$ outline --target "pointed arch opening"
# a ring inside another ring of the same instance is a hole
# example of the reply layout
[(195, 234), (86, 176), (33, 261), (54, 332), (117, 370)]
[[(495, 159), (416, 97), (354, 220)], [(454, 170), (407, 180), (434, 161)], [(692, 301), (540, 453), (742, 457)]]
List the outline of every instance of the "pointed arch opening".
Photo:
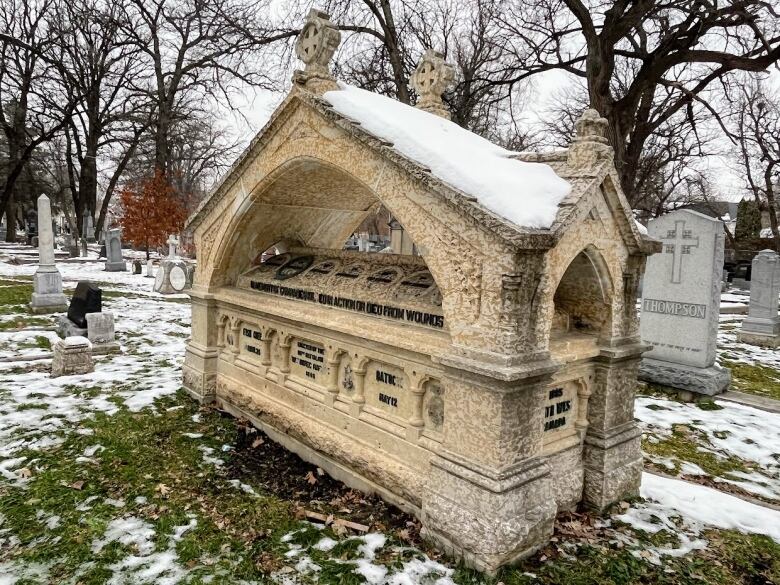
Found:
[(554, 295), (554, 311), (552, 323), (551, 336), (556, 337), (575, 333), (599, 336), (608, 331), (611, 325), (612, 313), (612, 285), (607, 267), (600, 253), (594, 247), (587, 247), (577, 254), (571, 261), (559, 282)]

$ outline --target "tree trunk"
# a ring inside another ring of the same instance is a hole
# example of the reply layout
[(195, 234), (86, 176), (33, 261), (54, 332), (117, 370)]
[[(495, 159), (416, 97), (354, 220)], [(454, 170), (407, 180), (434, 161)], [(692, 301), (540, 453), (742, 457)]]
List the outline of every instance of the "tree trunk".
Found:
[(16, 231), (17, 227), (16, 208), (15, 198), (13, 192), (11, 192), (8, 199), (5, 207), (6, 219), (7, 219), (6, 242), (16, 242)]

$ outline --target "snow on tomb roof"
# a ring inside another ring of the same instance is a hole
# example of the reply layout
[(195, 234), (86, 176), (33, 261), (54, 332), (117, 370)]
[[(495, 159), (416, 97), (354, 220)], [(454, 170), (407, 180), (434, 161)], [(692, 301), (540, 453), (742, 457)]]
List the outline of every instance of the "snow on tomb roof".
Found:
[(395, 150), (429, 169), (436, 177), (475, 199), (490, 211), (521, 227), (544, 229), (552, 225), (558, 211), (558, 205), (571, 191), (572, 187), (547, 164), (521, 161), (511, 158), (518, 153), (503, 148), (445, 119), (410, 106), (393, 99), (339, 82), (340, 90), (327, 91), (322, 97), (340, 114), (360, 123), (361, 127), (380, 138), (392, 143)]

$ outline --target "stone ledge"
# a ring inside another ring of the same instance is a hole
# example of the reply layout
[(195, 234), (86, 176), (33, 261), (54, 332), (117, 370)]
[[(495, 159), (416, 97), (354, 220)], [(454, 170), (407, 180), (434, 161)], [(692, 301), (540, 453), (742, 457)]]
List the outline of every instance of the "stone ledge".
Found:
[(640, 380), (704, 395), (713, 396), (726, 390), (731, 382), (731, 373), (729, 369), (712, 366), (705, 368), (700, 368), (645, 358), (640, 363), (639, 376)]
[(490, 468), (466, 459), (442, 448), (431, 461), (431, 465), (482, 488), (494, 493), (499, 494), (521, 487), (530, 482), (550, 474), (549, 464), (546, 458), (538, 457), (520, 462), (513, 465), (498, 469)]
[(772, 348), (776, 348), (780, 346), (780, 334), (770, 334), (747, 331), (742, 330), (738, 334), (739, 341), (745, 343), (762, 347)]

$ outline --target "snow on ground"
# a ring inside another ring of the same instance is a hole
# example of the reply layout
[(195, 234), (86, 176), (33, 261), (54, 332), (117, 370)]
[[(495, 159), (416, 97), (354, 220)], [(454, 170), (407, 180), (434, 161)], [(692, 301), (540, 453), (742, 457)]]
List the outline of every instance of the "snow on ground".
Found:
[[(645, 436), (653, 440), (669, 437), (676, 425), (686, 425), (704, 434), (707, 443), (699, 446), (699, 451), (706, 451), (722, 459), (730, 457), (740, 459), (757, 468), (753, 473), (733, 471), (716, 480), (737, 486), (753, 494), (780, 502), (780, 415), (762, 411), (743, 405), (722, 401), (717, 403), (721, 408), (717, 410), (704, 410), (693, 404), (685, 404), (661, 398), (637, 396), (634, 415), (640, 422)], [(681, 471), (682, 475), (705, 475), (704, 471), (692, 463), (684, 462)], [(673, 470), (675, 461), (671, 459), (664, 461), (654, 456), (647, 456), (652, 461)]]
[[(640, 494), (646, 501), (634, 505), (625, 513), (616, 517), (618, 521), (624, 522), (639, 530), (654, 534), (662, 530), (675, 534), (680, 542), (678, 546), (651, 547), (645, 551), (636, 551), (636, 556), (643, 556), (652, 562), (658, 562), (658, 557), (666, 555), (679, 556), (707, 547), (707, 541), (700, 537), (703, 528), (735, 529), (743, 533), (763, 534), (780, 543), (780, 512), (757, 505), (708, 487), (644, 472)], [(643, 553), (652, 553), (650, 557)]]
[(555, 219), (559, 203), (571, 192), (571, 186), (547, 165), (520, 161), (511, 158), (515, 153), (498, 146), (448, 120), (383, 96), (341, 83), (340, 90), (326, 92), (323, 97), (341, 114), (357, 121), (369, 132), (392, 143), (394, 148), (411, 159), (429, 168), (434, 175), (465, 193), (474, 197), (488, 209), (519, 226), (541, 228), (549, 227)]
[[(354, 543), (355, 556), (347, 560), (330, 558), (325, 555), (317, 555), (326, 558), (328, 562), (352, 568), (352, 572), (362, 576), (365, 583), (372, 585), (409, 585), (417, 583), (424, 583), (432, 585), (454, 585), (452, 579), (453, 569), (431, 559), (426, 555), (410, 549), (393, 545), (388, 546), (386, 536), (380, 533), (369, 533), (361, 536), (354, 536), (343, 540), (342, 543)], [(311, 546), (305, 547), (294, 542), (297, 531), (282, 536), (282, 542), (287, 543), (286, 557), (295, 561), (295, 569), (299, 575), (315, 577), (323, 569), (310, 555), (320, 553), (328, 553), (340, 543), (325, 535)], [(386, 547), (395, 552), (409, 551), (415, 553), (413, 558), (391, 569), (384, 565), (376, 562), (377, 553)], [(274, 580), (281, 583), (287, 583), (286, 572), (279, 572), (273, 576)], [(319, 525), (311, 524), (317, 530)]]
[[(97, 413), (115, 414), (122, 405), (135, 412), (152, 407), (156, 398), (175, 393), (181, 385), (180, 370), (190, 326), (190, 304), (170, 301), (150, 292), (152, 280), (139, 275), (103, 272), (103, 262), (58, 264), (69, 287), (86, 278), (132, 294), (104, 299), (104, 309), (115, 314), (117, 337), (124, 351), (119, 355), (97, 356), (95, 373), (51, 379), (48, 374), (50, 360), (19, 362), (0, 362), (0, 484), (25, 491), (41, 463), (29, 454), (61, 444), (69, 432), (88, 434), (79, 423)], [(768, 535), (780, 542), (780, 514), (703, 486), (644, 474), (642, 494), (646, 501), (635, 504), (617, 519), (648, 532), (666, 529), (677, 537), (676, 545), (653, 547), (616, 530), (616, 536), (652, 562), (665, 555), (682, 555), (708, 546), (701, 534), (703, 527), (731, 528)], [(751, 472), (734, 472), (720, 479), (767, 498), (780, 499), (780, 416), (725, 402), (721, 410), (707, 410), (661, 398), (638, 397), (636, 414), (647, 435), (661, 439), (670, 435), (675, 425), (688, 425), (705, 435), (716, 457), (737, 457), (751, 463)], [(146, 499), (86, 498), (76, 509), (85, 511), (102, 503), (114, 507), (116, 516), (91, 546), (96, 552), (116, 542), (128, 546), (128, 554), (112, 564), (109, 583), (172, 584), (187, 581), (188, 569), (179, 562), (175, 544), (198, 524), (195, 518), (158, 535), (137, 509)], [(289, 565), (274, 578), (285, 583), (315, 579), (323, 562), (346, 564), (371, 585), (450, 584), (453, 570), (410, 548), (404, 562), (389, 567), (379, 562), (380, 552), (398, 548), (382, 534), (374, 533), (348, 539), (356, 542), (352, 558), (325, 557), (338, 543), (324, 534), (312, 546), (295, 545), (293, 532), (287, 540)], [(36, 335), (55, 341), (53, 331), (38, 330), (0, 331), (0, 357), (46, 352), (36, 341)], [(0, 562), (0, 585), (12, 584), (21, 579), (44, 583), (49, 567), (45, 563), (20, 565)], [(0, 264), (0, 278), (32, 275), (36, 266)], [(86, 465), (102, 454), (103, 446), (94, 441), (77, 456), (76, 464)], [(741, 347), (729, 337), (730, 351), (739, 351), (743, 360), (762, 361), (764, 357), (757, 348)], [(203, 465), (223, 465), (216, 448), (200, 445)], [(235, 479), (225, 486), (255, 498), (260, 495), (250, 486)], [(5, 530), (0, 516), (0, 546), (18, 546), (18, 538)], [(36, 520), (47, 527), (58, 525), (58, 513), (41, 511)], [(691, 474), (702, 472), (692, 462), (685, 462), (681, 472)], [(202, 433), (186, 433), (188, 440), (200, 441)], [(770, 352), (772, 360), (780, 367), (778, 352)], [(730, 316), (726, 323), (740, 322), (741, 317)], [(734, 336), (727, 328), (720, 336)]]
[[(123, 353), (109, 356), (96, 356), (95, 372), (89, 374), (49, 378), (50, 359), (37, 362), (41, 367), (21, 374), (17, 371), (20, 362), (0, 362), (0, 473), (7, 479), (23, 484), (28, 480), (19, 471), (27, 464), (16, 455), (24, 450), (45, 448), (62, 442), (64, 433), (77, 429), (79, 421), (98, 412), (113, 414), (118, 410), (117, 399), (134, 412), (152, 405), (157, 397), (175, 393), (181, 385), (180, 365), (183, 359), (185, 342), (189, 334), (190, 309), (188, 304), (167, 302), (151, 298), (110, 298), (103, 301), (104, 310), (114, 312), (117, 336), (122, 344)], [(42, 335), (52, 342), (59, 338), (52, 331), (22, 330), (18, 331), (0, 331), (0, 357), (39, 354), (48, 351), (35, 346), (35, 338)], [(18, 276), (20, 268), (31, 269), (27, 266), (16, 266), (0, 263), (0, 277)], [(73, 272), (74, 280), (88, 278), (97, 273), (95, 266), (83, 265), (83, 273)], [(130, 280), (128, 273), (120, 273), (125, 280)], [(150, 289), (150, 279), (144, 279)]]

